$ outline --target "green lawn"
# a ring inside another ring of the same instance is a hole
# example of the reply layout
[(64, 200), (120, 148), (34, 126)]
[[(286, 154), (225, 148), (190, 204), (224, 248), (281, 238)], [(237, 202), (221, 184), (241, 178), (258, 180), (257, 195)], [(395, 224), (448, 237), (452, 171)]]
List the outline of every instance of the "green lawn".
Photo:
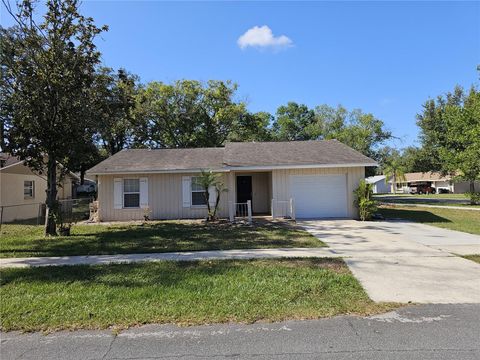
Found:
[(474, 254), (472, 255), (467, 255), (461, 257), (468, 259), (469, 260), (471, 260), (480, 264), (480, 254)]
[(143, 224), (91, 225), (73, 225), (71, 237), (56, 237), (44, 238), (43, 233), (43, 226), (29, 225), (16, 225), (8, 224), (2, 226), (0, 238), (0, 257), (17, 257), (50, 256), (108, 254), (135, 253), (229, 249), (293, 247), (320, 247), (326, 245), (305, 231), (287, 223), (281, 222), (264, 222), (251, 226), (227, 223), (213, 224), (206, 224), (201, 221), (158, 221)]
[(45, 267), (1, 270), (0, 294), (2, 301), (0, 312), (2, 330), (47, 331), (62, 329), (124, 327), (150, 323), (202, 324), (206, 323), (272, 321), (326, 317), (341, 314), (370, 314), (390, 310), (395, 304), (373, 303), (359, 284), (341, 259), (281, 259), (274, 260), (207, 261), (197, 262), (165, 262), (88, 266)]
[(434, 199), (439, 198), (449, 199), (468, 200), (468, 198), (463, 194), (402, 194), (404, 193), (399, 194), (395, 194), (391, 193), (392, 194), (377, 194), (373, 196), (377, 198), (388, 197), (409, 198), (425, 199), (432, 198)]
[(443, 228), (446, 228), (480, 235), (480, 211), (434, 208), (390, 206), (381, 206), (378, 211), (386, 218), (399, 218), (423, 223)]

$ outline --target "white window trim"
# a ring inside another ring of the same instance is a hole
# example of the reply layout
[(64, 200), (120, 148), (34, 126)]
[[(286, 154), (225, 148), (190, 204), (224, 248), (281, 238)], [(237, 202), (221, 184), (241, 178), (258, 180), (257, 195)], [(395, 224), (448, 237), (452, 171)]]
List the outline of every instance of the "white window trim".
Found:
[[(123, 178), (122, 181), (122, 208), (127, 210), (132, 209), (140, 209), (140, 179), (138, 178), (128, 177), (130, 178)], [(138, 194), (139, 199), (138, 206), (132, 207), (126, 207), (125, 204), (125, 194)], [(125, 192), (125, 180), (137, 180), (139, 183), (139, 191), (137, 192)]]
[(195, 182), (195, 179), (199, 177), (197, 176), (193, 176), (192, 178), (191, 176), (190, 193), (190, 207), (193, 208), (207, 208), (207, 204), (195, 205), (193, 203), (193, 193), (196, 192), (200, 192), (204, 193), (204, 190), (193, 190), (193, 186)]
[[(35, 197), (35, 181), (33, 180), (24, 180), (23, 188), (24, 190), (24, 199), (34, 199)], [(30, 182), (32, 184), (29, 187), (31, 191), (31, 195), (25, 195), (25, 184), (26, 182)]]

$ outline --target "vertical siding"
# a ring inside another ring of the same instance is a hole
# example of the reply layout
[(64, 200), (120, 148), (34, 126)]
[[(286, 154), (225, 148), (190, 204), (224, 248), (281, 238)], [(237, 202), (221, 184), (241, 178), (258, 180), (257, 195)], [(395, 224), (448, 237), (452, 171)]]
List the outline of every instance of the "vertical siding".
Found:
[[(156, 219), (205, 218), (207, 213), (206, 207), (192, 207), (184, 208), (182, 201), (182, 176), (198, 176), (198, 174), (184, 173), (176, 174), (135, 174), (135, 176), (105, 175), (98, 176), (98, 185), (99, 217), (101, 221), (118, 221), (139, 220), (143, 219), (144, 209), (114, 209), (113, 199), (113, 188), (114, 178), (131, 178), (148, 177), (148, 183), (150, 218)], [(228, 193), (222, 193), (219, 206), (219, 216), (224, 217), (228, 217)], [(223, 175), (223, 181), (227, 184), (228, 179), (226, 175)]]
[(274, 199), (281, 200), (287, 200), (291, 198), (290, 189), (290, 176), (295, 175), (345, 175), (347, 178), (347, 194), (348, 216), (355, 219), (358, 215), (358, 212), (353, 203), (354, 197), (353, 192), (358, 185), (360, 180), (364, 178), (365, 172), (364, 167), (352, 167), (350, 168), (330, 168), (308, 169), (297, 169), (275, 170), (272, 171), (272, 195)]

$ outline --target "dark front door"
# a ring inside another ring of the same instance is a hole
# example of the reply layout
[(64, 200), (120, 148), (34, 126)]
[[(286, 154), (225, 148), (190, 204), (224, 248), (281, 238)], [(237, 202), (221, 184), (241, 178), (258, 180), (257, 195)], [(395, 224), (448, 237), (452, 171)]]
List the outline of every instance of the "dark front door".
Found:
[(249, 200), (252, 200), (252, 177), (250, 176), (237, 176), (236, 180), (237, 182), (237, 203), (245, 203)]

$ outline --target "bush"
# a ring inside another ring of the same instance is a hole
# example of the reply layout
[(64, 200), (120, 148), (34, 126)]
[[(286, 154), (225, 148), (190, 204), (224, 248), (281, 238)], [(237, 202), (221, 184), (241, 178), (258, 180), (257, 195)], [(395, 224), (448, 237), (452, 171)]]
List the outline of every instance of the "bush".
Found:
[(480, 203), (480, 192), (467, 192), (469, 193), (465, 193), (465, 194), (470, 200), (471, 205), (479, 205)]
[(354, 203), (359, 210), (359, 214), (360, 220), (364, 221), (366, 220), (370, 220), (374, 214), (377, 210), (377, 206), (376, 202), (373, 198), (373, 188), (372, 184), (365, 183), (365, 180), (361, 180), (358, 188), (354, 191), (355, 197)]

